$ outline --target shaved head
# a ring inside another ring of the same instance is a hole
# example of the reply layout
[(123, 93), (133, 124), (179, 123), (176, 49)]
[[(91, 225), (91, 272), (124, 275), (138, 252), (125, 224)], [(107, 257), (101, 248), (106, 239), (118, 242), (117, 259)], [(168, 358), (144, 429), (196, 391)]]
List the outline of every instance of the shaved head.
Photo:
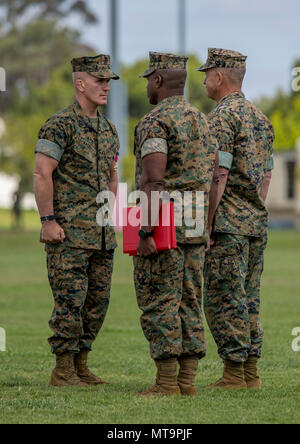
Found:
[(156, 76), (161, 76), (164, 82), (166, 87), (169, 89), (184, 89), (187, 76), (187, 71), (183, 69), (161, 69), (156, 71), (153, 75)]
[(147, 88), (147, 92), (150, 103), (155, 105), (165, 98), (174, 96), (179, 95), (184, 95), (184, 89), (186, 81), (187, 75), (187, 71), (184, 69), (159, 69), (154, 72), (147, 77), (148, 83)]
[(215, 68), (219, 71), (223, 73), (227, 80), (229, 84), (234, 85), (232, 86), (242, 87), (243, 82), (246, 72), (246, 68)]
[(81, 81), (85, 82), (91, 75), (89, 73), (85, 72), (73, 72), (72, 75), (73, 83), (76, 90), (77, 92), (78, 90), (78, 86), (79, 86), (78, 82)]

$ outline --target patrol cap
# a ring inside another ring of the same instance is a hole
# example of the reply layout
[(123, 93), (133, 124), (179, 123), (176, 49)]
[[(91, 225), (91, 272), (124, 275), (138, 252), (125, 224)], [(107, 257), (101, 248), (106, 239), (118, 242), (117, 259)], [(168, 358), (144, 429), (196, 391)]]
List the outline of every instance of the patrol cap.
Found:
[(93, 57), (86, 57), (74, 58), (71, 62), (73, 68), (73, 72), (86, 72), (93, 76), (97, 78), (104, 79), (109, 79), (118, 80), (120, 77), (114, 73), (111, 69), (111, 60), (109, 55), (100, 54), (100, 55)]
[(238, 68), (238, 69), (246, 67), (246, 61), (247, 57), (240, 53), (239, 52), (225, 49), (215, 48), (208, 48), (208, 57), (206, 62), (204, 65), (197, 69), (197, 71), (205, 71), (212, 68)]
[(150, 59), (150, 63), (148, 69), (139, 77), (144, 77), (146, 78), (157, 70), (164, 69), (186, 69), (187, 61), (188, 61), (188, 57), (167, 53), (153, 52), (149, 52)]

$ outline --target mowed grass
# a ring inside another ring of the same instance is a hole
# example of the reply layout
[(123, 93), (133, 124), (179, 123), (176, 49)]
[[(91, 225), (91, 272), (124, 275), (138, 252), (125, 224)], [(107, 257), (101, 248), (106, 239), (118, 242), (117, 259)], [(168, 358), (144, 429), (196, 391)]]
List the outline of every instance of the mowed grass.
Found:
[(10, 232), (6, 229), (0, 232), (0, 327), (5, 328), (7, 336), (7, 352), (0, 354), (0, 423), (87, 423), (110, 424), (181, 424), (214, 423), (300, 423), (300, 353), (292, 352), (292, 329), (300, 326), (300, 302), (299, 298), (300, 278), (300, 232), (272, 232), (267, 252), (262, 292), (262, 320), (265, 332), (265, 343), (263, 357), (260, 364), (263, 387), (262, 391), (209, 391), (206, 386), (220, 377), (222, 370), (222, 364), (217, 355), (215, 345), (207, 328), (208, 355), (200, 364), (197, 378), (198, 398), (175, 397), (169, 398), (143, 398), (136, 396), (136, 392), (153, 384), (155, 377), (155, 367), (150, 358), (148, 344), (141, 330), (132, 277), (133, 269), (131, 259), (122, 255), (121, 241), (116, 255), (110, 308), (103, 328), (90, 355), (90, 366), (93, 371), (115, 384), (86, 389), (76, 388), (57, 389), (48, 386), (50, 374), (54, 364), (54, 357), (50, 354), (47, 339), (50, 334), (48, 322), (52, 309), (52, 296), (48, 285), (43, 247), (39, 243), (39, 231), (23, 233)]
[[(26, 230), (39, 230), (40, 226), (40, 221), (39, 214), (35, 211), (24, 211), (21, 220), (22, 228)], [(11, 230), (14, 224), (14, 218), (12, 212), (8, 210), (0, 209), (0, 230), (6, 231)]]

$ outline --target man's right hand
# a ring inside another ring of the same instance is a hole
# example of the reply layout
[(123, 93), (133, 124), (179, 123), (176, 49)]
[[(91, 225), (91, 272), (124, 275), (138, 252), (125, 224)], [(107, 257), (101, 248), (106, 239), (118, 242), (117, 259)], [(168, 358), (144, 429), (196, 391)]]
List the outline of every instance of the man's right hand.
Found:
[(150, 237), (145, 240), (140, 240), (137, 250), (140, 257), (149, 257), (153, 255), (157, 255), (158, 253), (155, 242), (153, 238), (154, 237)]
[(56, 221), (48, 221), (42, 223), (41, 242), (44, 243), (48, 243), (52, 244), (63, 243), (66, 237), (64, 231)]

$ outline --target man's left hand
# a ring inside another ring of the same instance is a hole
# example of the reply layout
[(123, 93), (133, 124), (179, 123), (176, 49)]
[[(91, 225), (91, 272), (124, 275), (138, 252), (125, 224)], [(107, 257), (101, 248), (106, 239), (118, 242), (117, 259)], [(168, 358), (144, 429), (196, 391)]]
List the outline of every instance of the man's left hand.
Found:
[(207, 242), (205, 252), (208, 253), (213, 245), (214, 245), (215, 242), (213, 238), (210, 238)]
[(213, 245), (214, 245), (215, 242), (213, 238), (212, 237), (213, 228), (210, 224), (208, 231), (209, 231), (209, 240), (207, 241), (206, 248), (205, 252), (208, 253)]
[(140, 257), (148, 257), (153, 255), (157, 255), (158, 253), (155, 242), (153, 238), (154, 237), (150, 237), (145, 240), (140, 240), (137, 250)]

